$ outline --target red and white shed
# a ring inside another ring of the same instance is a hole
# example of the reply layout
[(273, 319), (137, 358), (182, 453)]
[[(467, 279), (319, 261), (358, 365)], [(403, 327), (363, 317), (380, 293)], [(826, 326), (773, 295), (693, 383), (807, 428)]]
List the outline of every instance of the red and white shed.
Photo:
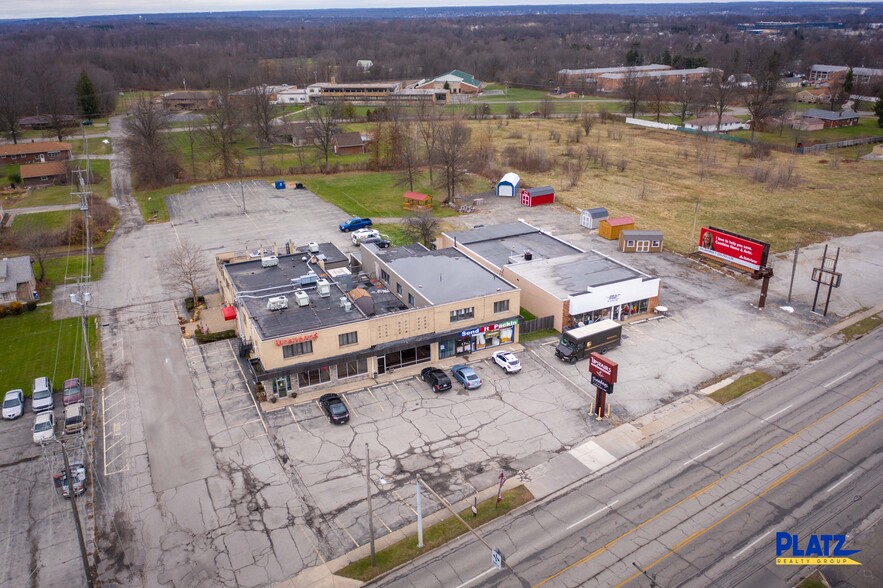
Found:
[(555, 194), (554, 193), (554, 188), (550, 186), (542, 186), (542, 187), (522, 189), (521, 194), (521, 204), (530, 207), (546, 204), (550, 204), (554, 203)]

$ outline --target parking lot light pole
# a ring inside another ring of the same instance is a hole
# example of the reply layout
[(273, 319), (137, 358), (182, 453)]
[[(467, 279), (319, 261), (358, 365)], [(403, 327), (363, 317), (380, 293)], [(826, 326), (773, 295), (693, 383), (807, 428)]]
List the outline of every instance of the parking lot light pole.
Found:
[(245, 214), (247, 213), (246, 209), (242, 176), (242, 167), (243, 163), (241, 160), (237, 160), (236, 162), (238, 170), (239, 180), (241, 192), (242, 203), (243, 213)]
[(370, 555), (372, 567), (376, 567), (376, 559), (374, 533), (373, 518), (373, 509), (371, 497), (370, 465), (369, 446), (366, 441), (366, 477), (367, 495), (369, 519), (368, 521), (370, 538)]
[(74, 486), (74, 482), (64, 441), (62, 440), (57, 440), (61, 447), (65, 471), (66, 478), (68, 486), (68, 491), (78, 538), (79, 546), (88, 588), (94, 588), (93, 581), (80, 520), (76, 504), (76, 494)]

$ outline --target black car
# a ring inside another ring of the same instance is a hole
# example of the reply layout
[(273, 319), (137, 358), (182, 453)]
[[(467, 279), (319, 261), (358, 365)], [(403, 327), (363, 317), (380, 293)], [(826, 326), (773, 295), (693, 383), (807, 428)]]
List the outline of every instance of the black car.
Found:
[(438, 368), (430, 367), (421, 370), (421, 380), (430, 384), (434, 392), (441, 392), (449, 390), (452, 388), (452, 382), (445, 372)]
[(390, 247), (391, 243), (389, 240), (380, 236), (372, 236), (360, 240), (360, 244), (374, 244), (380, 248), (386, 248)]
[(319, 402), (332, 424), (343, 424), (348, 422), (350, 416), (347, 408), (340, 396), (338, 394), (330, 393), (321, 396)]

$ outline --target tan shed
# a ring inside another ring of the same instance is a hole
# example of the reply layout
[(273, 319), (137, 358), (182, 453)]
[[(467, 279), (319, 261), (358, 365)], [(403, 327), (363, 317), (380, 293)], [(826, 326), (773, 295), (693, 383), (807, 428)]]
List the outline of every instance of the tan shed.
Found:
[(653, 230), (624, 230), (620, 232), (619, 241), (619, 249), (621, 252), (636, 253), (644, 253), (648, 252), (657, 253), (663, 251), (663, 235), (661, 231)]
[(635, 225), (634, 220), (630, 217), (624, 217), (610, 218), (600, 222), (598, 232), (599, 236), (611, 240), (618, 240), (621, 232), (624, 230), (635, 230)]

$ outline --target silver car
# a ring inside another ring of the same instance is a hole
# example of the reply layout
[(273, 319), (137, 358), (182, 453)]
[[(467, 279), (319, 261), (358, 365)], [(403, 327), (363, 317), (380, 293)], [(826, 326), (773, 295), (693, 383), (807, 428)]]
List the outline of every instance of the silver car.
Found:
[(32, 410), (36, 413), (43, 411), (54, 409), (54, 400), (51, 380), (47, 377), (38, 377), (33, 381), (32, 396)]
[(54, 441), (56, 437), (55, 426), (55, 418), (53, 412), (49, 411), (40, 413), (36, 416), (33, 431), (33, 441), (38, 444)]
[(15, 389), (9, 391), (5, 394), (2, 406), (2, 418), (11, 420), (22, 416), (25, 402), (23, 392), (21, 389)]

